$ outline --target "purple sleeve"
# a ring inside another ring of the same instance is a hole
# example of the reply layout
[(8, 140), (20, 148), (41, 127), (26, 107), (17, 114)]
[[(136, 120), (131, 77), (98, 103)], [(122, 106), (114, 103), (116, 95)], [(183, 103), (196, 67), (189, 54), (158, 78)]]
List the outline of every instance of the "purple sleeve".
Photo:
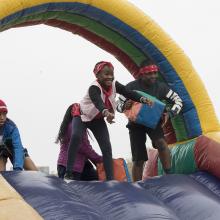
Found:
[(82, 153), (83, 154), (94, 163), (98, 163), (102, 162), (102, 156), (101, 156), (95, 152), (95, 151), (92, 147), (88, 139), (88, 136), (86, 132), (85, 135), (84, 134), (82, 144), (79, 150), (81, 154)]

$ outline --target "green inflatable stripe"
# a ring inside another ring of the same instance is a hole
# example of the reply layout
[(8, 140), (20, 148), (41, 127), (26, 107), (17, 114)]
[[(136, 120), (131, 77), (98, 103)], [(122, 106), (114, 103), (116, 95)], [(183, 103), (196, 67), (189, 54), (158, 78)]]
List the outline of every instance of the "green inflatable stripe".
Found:
[(185, 125), (183, 120), (183, 116), (181, 114), (176, 116), (172, 118), (171, 117), (171, 122), (173, 127), (175, 131), (177, 141), (183, 141), (188, 139), (186, 130)]
[[(178, 144), (174, 147), (171, 149), (172, 161), (172, 171), (173, 173), (182, 174), (189, 174), (194, 173), (197, 169), (197, 168), (194, 155), (194, 151), (195, 141), (197, 140), (191, 140), (186, 143), (182, 144)], [(164, 173), (160, 159), (158, 159), (158, 175), (163, 175)]]
[(0, 31), (2, 31), (11, 27), (12, 26), (24, 23), (24, 22), (33, 21), (43, 21), (41, 22), (46, 21), (50, 19), (55, 19), (67, 22), (73, 24), (78, 25), (94, 33), (112, 43), (119, 48), (124, 52), (139, 66), (141, 62), (146, 59), (146, 56), (137, 48), (132, 44), (125, 38), (116, 32), (103, 25), (85, 17), (80, 15), (72, 14), (65, 12), (46, 12), (48, 13), (35, 14), (24, 17), (22, 17), (14, 22), (13, 21), (8, 24), (8, 25), (3, 27)]
[[(171, 123), (173, 127), (175, 133), (176, 139), (178, 142), (187, 140), (188, 138), (186, 130), (185, 125), (182, 114), (181, 112), (180, 114), (174, 117), (171, 117)], [(165, 100), (162, 101), (167, 104), (165, 105), (170, 109), (172, 108), (172, 104), (169, 103)]]

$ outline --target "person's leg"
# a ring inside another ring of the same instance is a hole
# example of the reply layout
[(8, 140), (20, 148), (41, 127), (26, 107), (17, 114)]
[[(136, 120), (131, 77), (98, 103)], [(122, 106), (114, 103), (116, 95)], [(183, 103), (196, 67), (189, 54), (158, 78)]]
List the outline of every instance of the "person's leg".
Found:
[(38, 171), (38, 168), (37, 167), (29, 155), (27, 150), (28, 149), (24, 148), (24, 170), (34, 171)]
[(6, 168), (7, 158), (3, 157), (0, 157), (0, 173), (2, 171), (6, 171)]
[(80, 146), (81, 140), (82, 142), (83, 135), (86, 130), (86, 126), (85, 125), (82, 121), (80, 117), (73, 117), (72, 122), (72, 131), (71, 138), (68, 151), (68, 157), (67, 162), (66, 173), (65, 178), (70, 179), (74, 179), (72, 170), (78, 150)]
[(130, 146), (131, 146), (132, 158), (133, 163), (132, 164), (132, 178), (134, 182), (137, 181), (142, 180), (144, 165), (148, 158), (147, 155), (146, 144), (145, 146), (146, 139), (146, 135), (145, 128), (141, 126), (134, 126), (129, 128)]
[(133, 161), (132, 168), (132, 178), (134, 182), (142, 180), (143, 171), (144, 167), (145, 161)]
[(163, 167), (163, 169), (166, 174), (170, 174), (171, 172), (171, 158), (170, 151), (166, 142), (165, 139), (161, 138), (156, 140), (155, 139), (155, 143), (154, 141), (155, 146), (158, 150), (159, 154), (159, 157)]
[(83, 171), (81, 175), (81, 180), (84, 181), (89, 181), (98, 180), (98, 175), (97, 170), (93, 167), (92, 163), (88, 160), (87, 160), (84, 167)]
[(99, 119), (86, 123), (88, 127), (93, 133), (97, 141), (102, 152), (103, 158), (103, 162), (106, 175), (106, 180), (112, 180), (114, 179), (113, 170), (112, 151), (108, 129), (105, 121), (103, 120), (105, 119)]
[(64, 179), (64, 176), (66, 171), (66, 167), (62, 165), (57, 165), (57, 173), (59, 178)]
[(165, 140), (162, 128), (160, 122), (154, 130), (150, 129), (149, 130), (148, 134), (152, 141), (153, 145), (153, 147), (157, 149), (159, 154), (159, 157), (161, 161), (163, 168), (164, 172), (168, 174), (171, 173), (171, 157), (169, 148)]
[(33, 160), (29, 157), (25, 157), (24, 160), (24, 170), (31, 171), (38, 171), (38, 169), (36, 165), (34, 164)]
[(80, 181), (81, 179), (81, 173), (77, 172), (73, 172), (73, 179), (71, 180), (75, 180)]

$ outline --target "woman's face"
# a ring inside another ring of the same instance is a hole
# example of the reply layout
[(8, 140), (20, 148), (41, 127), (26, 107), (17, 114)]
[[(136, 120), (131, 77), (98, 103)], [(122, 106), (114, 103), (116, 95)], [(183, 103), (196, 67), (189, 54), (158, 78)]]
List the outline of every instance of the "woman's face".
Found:
[(5, 112), (0, 112), (0, 127), (4, 125), (5, 122), (7, 117), (7, 113)]
[(106, 65), (97, 75), (98, 82), (105, 88), (109, 88), (111, 86), (114, 79), (114, 74), (113, 69)]

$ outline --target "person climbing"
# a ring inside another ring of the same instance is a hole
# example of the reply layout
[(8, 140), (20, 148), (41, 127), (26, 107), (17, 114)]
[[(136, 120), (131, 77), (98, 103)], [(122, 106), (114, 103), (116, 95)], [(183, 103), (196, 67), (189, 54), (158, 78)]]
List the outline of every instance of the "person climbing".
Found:
[[(89, 131), (85, 130), (76, 157), (75, 161), (72, 167), (72, 171), (74, 175), (74, 180), (88, 180), (86, 181), (94, 180), (98, 180), (98, 176), (97, 172), (94, 168), (93, 164), (95, 165), (102, 162), (102, 158), (99, 154), (95, 152), (90, 143), (88, 137), (88, 132)], [(56, 143), (60, 143), (60, 151), (58, 156), (57, 167), (58, 177), (63, 179), (66, 171), (66, 167), (68, 154), (68, 150), (72, 132), (75, 128), (72, 125), (72, 119), (75, 117), (79, 117), (80, 114), (79, 109), (80, 108), (78, 103), (74, 103), (69, 106), (66, 111), (62, 121), (56, 141)]]

